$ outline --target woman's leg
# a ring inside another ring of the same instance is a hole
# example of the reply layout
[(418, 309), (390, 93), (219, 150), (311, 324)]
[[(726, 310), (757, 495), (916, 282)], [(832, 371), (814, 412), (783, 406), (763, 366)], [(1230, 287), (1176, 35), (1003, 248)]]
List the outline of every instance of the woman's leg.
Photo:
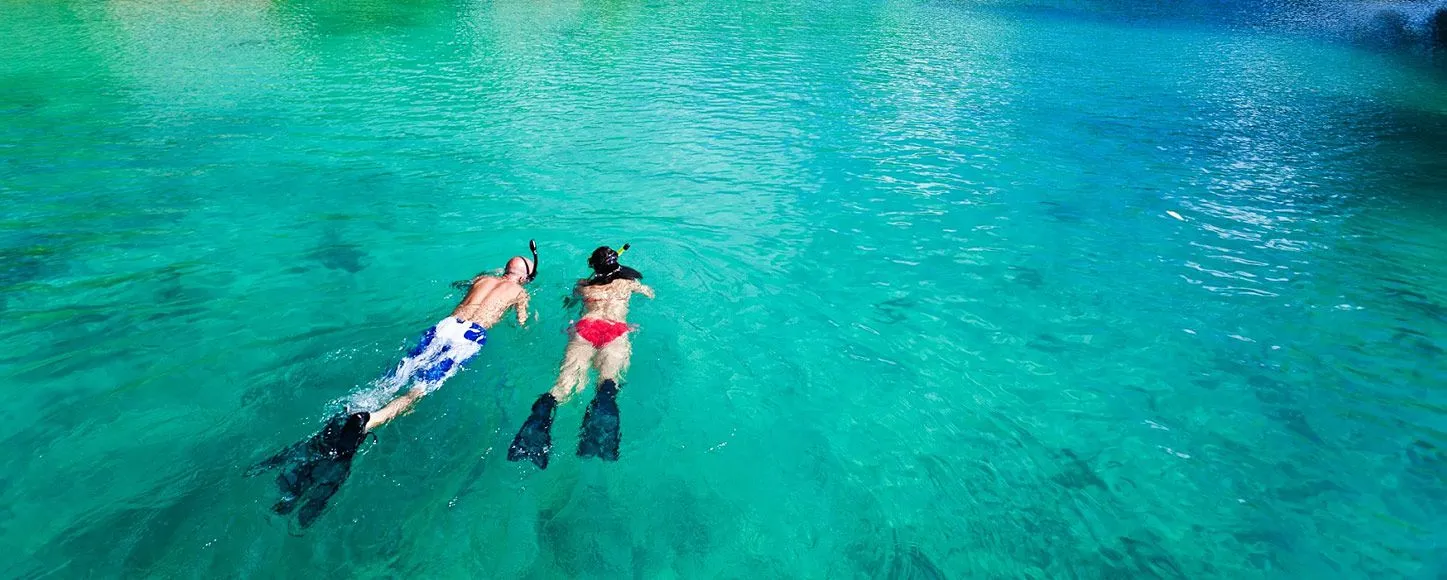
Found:
[(574, 334), (571, 338), (565, 351), (564, 358), (560, 366), (558, 377), (550, 393), (560, 404), (584, 388), (588, 378), (589, 368), (589, 362), (594, 356), (596, 349), (586, 340)]
[(599, 370), (600, 381), (594, 398), (587, 408), (581, 428), (577, 455), (581, 457), (597, 457), (607, 461), (615, 461), (619, 458), (620, 432), (619, 409), (617, 404), (618, 382), (628, 366), (632, 346), (625, 335), (614, 340), (598, 351), (593, 361)]
[(612, 341), (597, 351), (593, 361), (599, 372), (599, 382), (606, 380), (612, 380), (616, 383), (621, 383), (621, 375), (625, 373), (630, 365), (631, 353), (631, 343), (627, 335), (623, 335)]
[(549, 393), (543, 394), (533, 403), (530, 415), (519, 430), (508, 450), (508, 460), (513, 461), (530, 460), (540, 468), (546, 469), (549, 459), (549, 454), (552, 446), (550, 433), (555, 409), (561, 403), (583, 388), (589, 372), (589, 361), (596, 351), (590, 343), (574, 334), (570, 339), (561, 364), (557, 381)]

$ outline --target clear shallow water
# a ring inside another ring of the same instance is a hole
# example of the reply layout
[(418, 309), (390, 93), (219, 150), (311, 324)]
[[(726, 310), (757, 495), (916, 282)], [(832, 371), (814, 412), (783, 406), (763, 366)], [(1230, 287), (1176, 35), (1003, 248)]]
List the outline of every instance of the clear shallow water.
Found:
[[(1184, 23), (946, 2), (359, 3), (7, 3), (0, 46), (0, 376), (9, 399), (0, 412), (0, 545), (13, 555), (4, 576), (313, 577), (317, 574), (516, 577), (1434, 577), (1442, 573), (1447, 491), (1446, 286), (1447, 84), (1389, 56), (1297, 39)], [(523, 250), (530, 236), (544, 246), (539, 325), (498, 328), (479, 362), (380, 434), (323, 520), (301, 538), (270, 517), (271, 482), (241, 477), (246, 465), (315, 430), (337, 400), (365, 387), (458, 298), (447, 285)], [(561, 409), (555, 431), (560, 454), (546, 473), (506, 463), (501, 452), (560, 358), (567, 318), (558, 303), (592, 246), (626, 241), (660, 298), (638, 306), (635, 365), (623, 397), (624, 461), (607, 465), (569, 458), (583, 402)]]

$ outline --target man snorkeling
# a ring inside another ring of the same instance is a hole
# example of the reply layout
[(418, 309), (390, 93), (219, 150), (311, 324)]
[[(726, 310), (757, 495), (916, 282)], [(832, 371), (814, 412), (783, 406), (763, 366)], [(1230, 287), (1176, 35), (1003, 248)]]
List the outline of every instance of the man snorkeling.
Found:
[(530, 460), (543, 470), (547, 467), (551, 445), (550, 431), (555, 407), (583, 389), (588, 380), (590, 363), (598, 372), (600, 380), (595, 397), (586, 410), (581, 428), (577, 455), (613, 461), (618, 458), (620, 441), (617, 396), (621, 375), (628, 367), (631, 354), (631, 343), (628, 336), (632, 329), (626, 321), (631, 294), (640, 293), (651, 299), (654, 295), (653, 290), (640, 282), (642, 276), (638, 271), (618, 263), (619, 255), (630, 247), (625, 244), (619, 252), (605, 246), (597, 248), (587, 261), (594, 275), (578, 282), (574, 291), (583, 304), (583, 316), (570, 328), (570, 337), (555, 385), (532, 404), (531, 413), (508, 449), (508, 459), (512, 461)]
[(487, 330), (499, 322), (509, 309), (515, 309), (517, 323), (522, 326), (527, 320), (530, 297), (524, 286), (536, 278), (537, 251), (535, 242), (530, 242), (533, 261), (517, 256), (511, 257), (500, 277), (480, 274), (471, 280), (468, 292), (449, 317), (440, 321), (423, 335), (418, 343), (398, 365), (386, 384), (404, 385), (410, 382), (416, 386), (372, 414), (366, 428), (370, 431), (388, 422), (404, 412), (422, 396), (433, 391), (462, 368), (463, 364), (478, 352), (487, 341)]
[(247, 475), (255, 475), (273, 468), (281, 468), (276, 481), (282, 498), (272, 507), (277, 514), (287, 515), (295, 511), (301, 528), (310, 526), (349, 475), (353, 458), (371, 431), (394, 419), (459, 371), (486, 343), (488, 329), (500, 321), (509, 309), (515, 309), (519, 325), (526, 321), (530, 296), (524, 287), (536, 277), (537, 251), (535, 242), (530, 242), (533, 261), (517, 256), (509, 260), (501, 276), (478, 275), (468, 283), (469, 291), (452, 313), (425, 332), (417, 344), (382, 383), (398, 388), (411, 384), (413, 388), (375, 411), (347, 412), (332, 418), (322, 430), (308, 439), (290, 446), (252, 468)]

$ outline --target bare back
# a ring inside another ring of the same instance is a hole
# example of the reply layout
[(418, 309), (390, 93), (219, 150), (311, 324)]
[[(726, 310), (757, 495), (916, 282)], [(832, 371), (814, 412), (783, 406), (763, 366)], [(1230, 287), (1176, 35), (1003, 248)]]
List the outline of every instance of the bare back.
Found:
[(510, 307), (517, 307), (517, 319), (520, 324), (526, 320), (529, 295), (520, 284), (503, 278), (480, 276), (474, 280), (467, 295), (451, 314), (455, 317), (479, 324), (486, 328), (490, 328), (498, 322)]
[(634, 280), (619, 279), (604, 285), (590, 286), (585, 284), (586, 280), (580, 280), (576, 290), (583, 300), (583, 318), (587, 318), (626, 322), (629, 306), (629, 299), (633, 293), (641, 293), (650, 298), (654, 297), (652, 289)]

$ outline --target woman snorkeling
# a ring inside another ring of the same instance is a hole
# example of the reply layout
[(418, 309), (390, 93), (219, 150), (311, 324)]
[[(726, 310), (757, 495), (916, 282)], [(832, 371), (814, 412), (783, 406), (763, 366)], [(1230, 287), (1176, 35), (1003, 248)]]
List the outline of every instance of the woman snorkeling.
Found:
[(574, 291), (583, 304), (583, 315), (571, 328), (569, 340), (555, 385), (532, 404), (531, 413), (509, 447), (508, 458), (512, 461), (531, 460), (540, 468), (547, 468), (551, 442), (550, 431), (555, 407), (583, 389), (588, 380), (590, 366), (598, 370), (599, 380), (597, 391), (584, 416), (577, 453), (579, 457), (597, 457), (609, 461), (617, 460), (619, 452), (619, 418), (616, 398), (622, 373), (627, 370), (631, 354), (631, 343), (628, 336), (633, 329), (626, 321), (631, 296), (636, 292), (653, 299), (653, 290), (641, 282), (642, 276), (637, 270), (618, 264), (619, 255), (630, 247), (625, 244), (619, 252), (605, 246), (597, 248), (588, 260), (593, 276), (578, 281)]

